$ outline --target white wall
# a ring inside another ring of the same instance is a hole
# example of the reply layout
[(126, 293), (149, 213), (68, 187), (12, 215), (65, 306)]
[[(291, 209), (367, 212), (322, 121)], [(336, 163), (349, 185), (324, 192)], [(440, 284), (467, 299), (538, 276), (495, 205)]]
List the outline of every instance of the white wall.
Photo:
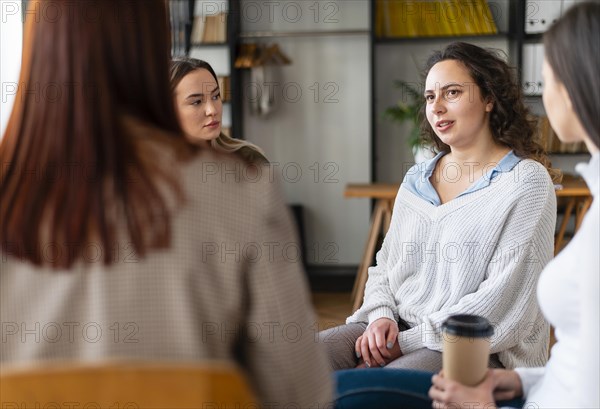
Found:
[[(282, 164), (276, 169), (288, 171), (284, 188), (288, 202), (304, 205), (308, 263), (349, 265), (359, 263), (368, 231), (370, 204), (368, 199), (345, 199), (342, 194), (347, 183), (367, 183), (370, 179), (370, 93), (369, 40), (367, 34), (353, 36), (313, 36), (297, 38), (275, 38), (261, 41), (270, 43), (277, 42), (281, 50), (293, 61), (292, 65), (280, 67), (275, 79), (276, 110), (266, 118), (251, 115), (247, 106), (248, 98), (244, 98), (244, 136), (264, 149), (270, 161)], [(280, 1), (270, 10), (266, 2), (242, 1), (242, 31), (255, 31), (270, 30), (282, 31), (368, 29), (368, 1), (318, 1), (308, 1)], [(249, 72), (244, 74), (246, 87), (250, 80)], [(296, 175), (299, 168), (302, 176)]]
[(0, 139), (1, 139), (8, 121), (14, 100), (20, 70), (22, 45), (22, 34), (23, 28), (22, 19), (21, 0), (1, 0), (0, 3), (0, 105)]

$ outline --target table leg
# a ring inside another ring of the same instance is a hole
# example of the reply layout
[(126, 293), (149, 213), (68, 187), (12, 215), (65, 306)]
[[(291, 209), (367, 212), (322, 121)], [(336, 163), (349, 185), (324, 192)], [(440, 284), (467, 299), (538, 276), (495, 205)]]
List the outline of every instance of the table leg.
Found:
[(386, 205), (385, 210), (383, 222), (383, 233), (386, 234), (389, 229), (391, 223), (391, 219), (393, 207), (393, 201), (389, 201), (387, 200), (386, 199), (385, 204)]
[(576, 220), (575, 231), (576, 233), (579, 229), (585, 215), (589, 209), (592, 203), (593, 199), (592, 197), (587, 197), (581, 204), (581, 206), (577, 208), (576, 215)]
[(387, 211), (388, 207), (387, 200), (379, 199), (376, 203), (369, 234), (364, 254), (356, 278), (352, 294), (353, 306), (353, 312), (359, 308), (363, 301), (365, 286), (368, 276), (368, 268), (370, 267), (375, 251), (377, 241), (384, 217), (390, 211)]
[(554, 254), (556, 255), (560, 251), (564, 237), (565, 231), (574, 207), (576, 199), (570, 198), (567, 204), (561, 225), (558, 233), (555, 239), (555, 243)]

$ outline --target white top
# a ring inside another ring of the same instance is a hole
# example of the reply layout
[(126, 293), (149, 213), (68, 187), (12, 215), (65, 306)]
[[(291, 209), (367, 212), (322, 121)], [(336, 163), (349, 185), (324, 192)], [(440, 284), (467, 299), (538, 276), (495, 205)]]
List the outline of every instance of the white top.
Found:
[(448, 316), (459, 313), (477, 314), (486, 317), (495, 326), (495, 334), (491, 340), (491, 352), (496, 353), (505, 367), (540, 366), (546, 362), (549, 328), (536, 302), (535, 290), (540, 272), (553, 257), (553, 241), (556, 218), (556, 198), (552, 182), (546, 169), (536, 161), (524, 159), (509, 171), (500, 173), (488, 187), (457, 198), (439, 206), (435, 206), (401, 186), (395, 202), (391, 225), (377, 258), (377, 265), (370, 268), (363, 306), (347, 319), (347, 323), (372, 322), (379, 318), (402, 319), (412, 328), (399, 334), (400, 347), (405, 354), (425, 347), (434, 350), (442, 351), (441, 325)]
[(600, 394), (599, 390), (600, 378), (600, 245), (600, 211), (598, 198), (599, 190), (600, 154), (596, 153), (588, 164), (578, 165), (577, 170), (583, 175), (594, 197), (594, 201), (585, 218), (580, 229), (573, 239), (545, 269), (538, 284), (538, 299), (544, 314), (555, 328), (557, 343), (553, 346), (550, 359), (545, 368), (518, 368), (517, 371), (522, 379), (525, 395), (530, 403), (534, 403), (541, 408), (600, 408)]

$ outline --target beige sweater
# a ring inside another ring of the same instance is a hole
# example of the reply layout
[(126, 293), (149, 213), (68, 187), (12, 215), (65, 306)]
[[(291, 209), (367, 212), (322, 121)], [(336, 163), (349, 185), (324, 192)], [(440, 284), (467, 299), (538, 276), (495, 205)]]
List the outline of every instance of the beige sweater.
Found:
[[(136, 256), (127, 240), (115, 244), (119, 249), (116, 262), (107, 268), (101, 263), (103, 249), (96, 243), (79, 243), (86, 246), (86, 261), (66, 272), (38, 268), (0, 252), (0, 317), (2, 326), (0, 360), (3, 365), (52, 360), (78, 360), (89, 361), (118, 358), (196, 362), (215, 359), (233, 361), (243, 368), (264, 406), (323, 407), (331, 399), (332, 387), (326, 356), (315, 340), (317, 327), (301, 265), (295, 251), (298, 247), (291, 219), (276, 185), (265, 172), (258, 178), (247, 171), (242, 163), (205, 152), (184, 165), (174, 163), (187, 196), (186, 202), (174, 215), (172, 221), (172, 244), (170, 250), (153, 252), (144, 259)], [(68, 246), (63, 243), (46, 244), (49, 258), (57, 248), (65, 252)]]

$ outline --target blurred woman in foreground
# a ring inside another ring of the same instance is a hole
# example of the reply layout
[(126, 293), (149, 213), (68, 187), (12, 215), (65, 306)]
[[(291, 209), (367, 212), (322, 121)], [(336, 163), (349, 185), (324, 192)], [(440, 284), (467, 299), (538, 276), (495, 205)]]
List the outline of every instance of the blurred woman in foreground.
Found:
[[(0, 147), (1, 247), (0, 294), (3, 341), (0, 345), (0, 362), (3, 369), (13, 365), (60, 361), (82, 362), (122, 359), (198, 362), (217, 360), (236, 363), (249, 375), (255, 391), (264, 405), (293, 403), (301, 407), (323, 407), (330, 398), (331, 384), (324, 354), (313, 340), (311, 328), (315, 321), (299, 264), (285, 259), (281, 247), (295, 241), (291, 220), (276, 186), (264, 177), (248, 181), (230, 175), (232, 168), (241, 169), (233, 155), (221, 156), (208, 150), (193, 150), (181, 134), (169, 84), (169, 32), (164, 1), (30, 1), (26, 31), (20, 85), (10, 120)], [(35, 18), (34, 11), (47, 9), (51, 5), (57, 13), (57, 19)], [(278, 244), (263, 249), (264, 242)]]

